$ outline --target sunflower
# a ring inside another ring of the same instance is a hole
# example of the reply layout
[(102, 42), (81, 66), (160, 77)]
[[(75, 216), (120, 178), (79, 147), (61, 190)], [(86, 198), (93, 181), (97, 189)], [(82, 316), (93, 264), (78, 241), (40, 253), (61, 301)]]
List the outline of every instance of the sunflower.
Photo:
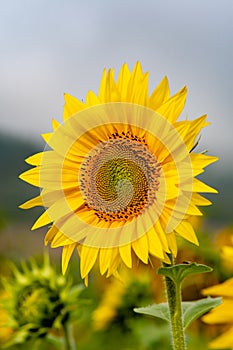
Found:
[(207, 124), (205, 115), (193, 120), (176, 121), (184, 108), (188, 88), (183, 88), (170, 98), (168, 81), (166, 76), (150, 95), (148, 91), (148, 73), (142, 73), (141, 63), (137, 62), (131, 73), (126, 63), (121, 67), (117, 81), (114, 77), (114, 69), (104, 70), (98, 95), (91, 91), (87, 93), (86, 102), (82, 102), (66, 93), (62, 125), (53, 119), (53, 132), (42, 135), (49, 148), (28, 158), (26, 162), (35, 167), (20, 175), (21, 179), (42, 189), (40, 195), (23, 204), (21, 208), (26, 209), (36, 206), (44, 206), (46, 210), (33, 225), (32, 229), (51, 224), (45, 238), (45, 244), (51, 243), (52, 248), (63, 246), (62, 259), (62, 269), (65, 273), (73, 251), (77, 249), (81, 259), (80, 268), (82, 278), (87, 281), (88, 275), (95, 263), (99, 262), (100, 273), (108, 276), (116, 274), (121, 263), (131, 268), (133, 254), (146, 265), (152, 256), (168, 261), (167, 253), (171, 253), (175, 256), (177, 252), (176, 236), (180, 236), (195, 244), (199, 244), (194, 231), (188, 220), (190, 216), (202, 214), (197, 206), (210, 205), (209, 201), (201, 196), (198, 192), (217, 192), (194, 177), (204, 172), (203, 168), (218, 159), (204, 154), (189, 153), (195, 148), (197, 135)]
[(53, 333), (60, 336), (68, 323), (70, 324), (80, 314), (81, 298), (79, 297), (83, 287), (81, 284), (74, 286), (70, 278), (57, 274), (55, 270), (50, 264), (48, 255), (44, 254), (43, 263), (39, 263), (33, 258), (23, 262), (18, 268), (14, 263), (11, 264), (12, 276), (7, 278), (2, 279), (4, 291), (0, 297), (1, 320), (0, 325), (1, 330), (0, 335), (0, 345), (4, 341), (4, 348), (13, 346), (17, 344), (26, 345), (30, 340), (34, 342), (38, 339), (42, 339)]
[[(230, 278), (222, 283), (204, 289), (202, 292), (203, 295), (222, 296), (222, 304), (215, 308), (210, 311), (209, 313), (202, 317), (202, 320), (208, 324), (213, 325), (224, 325), (222, 333), (216, 338), (210, 342), (209, 347), (213, 349), (224, 349), (226, 348), (233, 349), (233, 316), (232, 312), (233, 304), (233, 278)], [(223, 245), (221, 249), (221, 259), (224, 264), (224, 268), (228, 271), (232, 271), (233, 267), (232, 261), (233, 253), (233, 246), (232, 227), (222, 229), (217, 238), (217, 243), (221, 246), (222, 240), (225, 244), (226, 240), (230, 245)]]
[(227, 327), (222, 334), (213, 340), (209, 343), (209, 347), (213, 349), (233, 349), (233, 316), (232, 312), (233, 304), (233, 277), (220, 284), (206, 288), (201, 292), (205, 295), (222, 296), (223, 302), (222, 304), (215, 308), (209, 313), (202, 318), (203, 321), (209, 324), (219, 324), (226, 325)]

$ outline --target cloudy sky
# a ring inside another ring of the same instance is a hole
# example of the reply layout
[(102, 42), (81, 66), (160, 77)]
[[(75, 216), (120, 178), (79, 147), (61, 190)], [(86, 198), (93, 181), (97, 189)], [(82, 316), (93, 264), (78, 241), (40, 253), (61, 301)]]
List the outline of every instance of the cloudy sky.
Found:
[(61, 120), (63, 101), (63, 92), (67, 92), (81, 99), (85, 98), (86, 92), (90, 89), (97, 92), (103, 67), (114, 67), (117, 72), (123, 63), (127, 62), (131, 69), (137, 60), (141, 61), (144, 71), (150, 71), (150, 90), (154, 87), (164, 75), (168, 76), (173, 94), (184, 85), (188, 85), (189, 93), (185, 111), (191, 118), (207, 113), (212, 124), (203, 134), (202, 141), (203, 148), (208, 147), (211, 152), (220, 155), (226, 165), (232, 159), (233, 99), (232, 93), (233, 69), (233, 0), (227, 0), (145, 0), (141, 1), (121, 0), (116, 1), (98, 0), (12, 0), (2, 1), (0, 15), (0, 101), (1, 109), (0, 130), (4, 132), (17, 133), (26, 138), (40, 139), (39, 134), (51, 130), (51, 117)]

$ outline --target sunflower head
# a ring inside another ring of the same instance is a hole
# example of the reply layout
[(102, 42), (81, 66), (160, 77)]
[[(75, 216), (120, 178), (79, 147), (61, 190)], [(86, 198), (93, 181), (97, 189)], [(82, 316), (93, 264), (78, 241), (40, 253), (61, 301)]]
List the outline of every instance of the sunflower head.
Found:
[(81, 290), (80, 286), (71, 289), (73, 283), (62, 275), (57, 275), (55, 271), (50, 265), (46, 254), (42, 266), (32, 259), (27, 263), (23, 263), (19, 269), (16, 265), (12, 265), (13, 277), (3, 281), (7, 297), (3, 299), (2, 304), (7, 315), (5, 325), (10, 329), (12, 333), (8, 343), (6, 345), (10, 346), (19, 343), (23, 343), (29, 340), (44, 337), (52, 330), (60, 330), (63, 324), (69, 321), (72, 316), (72, 310), (73, 306), (77, 306), (77, 298)]
[(148, 73), (143, 73), (138, 61), (131, 73), (126, 63), (122, 67), (118, 77), (115, 81), (113, 68), (103, 74), (98, 95), (88, 91), (86, 102), (82, 102), (66, 94), (62, 125), (53, 120), (53, 132), (43, 136), (50, 149), (30, 157), (26, 161), (35, 167), (20, 175), (20, 178), (42, 189), (40, 195), (20, 206), (25, 209), (39, 205), (44, 206), (46, 210), (33, 226), (33, 229), (52, 223), (45, 238), (45, 243), (50, 242), (52, 247), (64, 246), (62, 257), (63, 273), (66, 269), (70, 258), (76, 247), (81, 258), (81, 277), (86, 279), (95, 262), (99, 262), (101, 274), (111, 275), (116, 274), (119, 266), (122, 262), (128, 267), (132, 266), (133, 253), (146, 265), (152, 256), (167, 261), (167, 253), (177, 254), (176, 236), (181, 236), (193, 243), (199, 244), (189, 219), (192, 215), (201, 215), (198, 206), (211, 204), (197, 192), (217, 192), (195, 178), (208, 165), (218, 159), (209, 155), (193, 153), (199, 131), (208, 124), (205, 115), (193, 120), (177, 121), (186, 101), (187, 87), (182, 88), (176, 95), (170, 96), (168, 81), (166, 76), (152, 93), (148, 93)]

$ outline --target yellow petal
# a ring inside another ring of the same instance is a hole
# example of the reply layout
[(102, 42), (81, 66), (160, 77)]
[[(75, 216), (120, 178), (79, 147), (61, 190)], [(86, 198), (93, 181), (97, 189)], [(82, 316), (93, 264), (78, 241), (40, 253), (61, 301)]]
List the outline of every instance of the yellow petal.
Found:
[[(233, 278), (231, 278), (220, 284), (209, 287), (202, 290), (202, 294), (205, 295), (221, 296), (229, 298), (232, 298), (233, 296)], [(232, 302), (233, 304), (233, 299)]]
[(52, 119), (52, 124), (53, 130), (56, 130), (61, 124), (57, 121), (54, 119)]
[(81, 257), (80, 266), (81, 276), (83, 279), (87, 276), (94, 265), (96, 261), (99, 252), (99, 248), (90, 247), (86, 246), (83, 245), (81, 249)]
[(91, 106), (100, 104), (100, 102), (99, 98), (95, 95), (93, 91), (89, 91), (87, 94), (86, 99), (86, 104), (87, 106)]
[[(200, 192), (213, 193), (217, 193), (219, 192), (215, 189), (207, 185), (199, 180), (195, 178), (193, 184), (193, 192)], [(183, 189), (185, 190), (185, 186)]]
[(51, 246), (52, 248), (56, 248), (62, 246), (71, 245), (76, 242), (73, 240), (69, 238), (60, 230), (61, 231), (57, 231), (57, 232), (54, 236), (51, 242)]
[(121, 100), (122, 102), (126, 101), (127, 92), (128, 88), (128, 84), (130, 79), (131, 74), (127, 64), (123, 64), (123, 65), (120, 71), (118, 76), (117, 87), (120, 94)]
[(72, 96), (68, 94), (64, 94), (65, 103), (63, 113), (63, 119), (64, 121), (70, 117), (75, 114), (79, 111), (84, 109), (85, 107), (85, 105), (80, 101)]
[(198, 216), (202, 216), (203, 214), (195, 204), (191, 201), (190, 204), (186, 210), (185, 214), (190, 215)]
[(114, 70), (109, 68), (106, 81), (106, 89), (105, 102), (119, 102), (120, 100), (120, 98), (118, 90), (116, 84), (114, 80)]
[(37, 153), (31, 156), (26, 159), (25, 158), (25, 162), (31, 165), (37, 166), (40, 165), (44, 155), (44, 152), (39, 152), (41, 153)]
[(164, 254), (161, 243), (159, 237), (158, 237), (154, 227), (152, 227), (147, 233), (148, 240), (149, 246), (149, 250), (150, 254), (151, 254), (156, 257), (160, 259), (162, 259), (164, 258)]
[(163, 262), (165, 262), (165, 263), (170, 265), (171, 263), (171, 261), (167, 254), (164, 254)]
[(132, 267), (132, 263), (131, 248), (131, 244), (126, 244), (128, 245), (120, 246), (119, 249), (120, 255), (122, 259), (126, 266), (130, 268)]
[(202, 206), (206, 206), (211, 205), (211, 201), (203, 197), (199, 194), (197, 193), (193, 193), (192, 196), (192, 201), (196, 204), (194, 205)]
[(62, 164), (64, 160), (63, 158), (53, 151), (45, 151), (38, 153), (31, 156), (24, 161), (31, 165), (37, 166), (42, 165), (49, 165), (52, 163), (58, 164)]
[(106, 91), (106, 84), (107, 76), (106, 67), (103, 71), (101, 80), (100, 84), (99, 93), (98, 95), (99, 99), (102, 103), (107, 101), (105, 101)]
[(184, 87), (178, 93), (174, 95), (160, 106), (156, 111), (163, 116), (169, 121), (173, 124), (177, 119), (181, 113), (184, 107), (186, 99), (187, 93), (187, 89), (188, 88)]
[(72, 244), (64, 246), (62, 253), (62, 272), (64, 275), (67, 269), (68, 265), (68, 264), (75, 248), (77, 247), (77, 244), (75, 243)]
[(138, 87), (136, 91), (135, 91), (133, 100), (132, 102), (140, 105), (147, 106), (148, 106), (148, 79), (149, 75), (147, 72), (144, 77), (140, 83), (140, 88), (138, 84)]
[(108, 269), (107, 276), (105, 277), (110, 277), (111, 275), (115, 275), (119, 266), (119, 265), (121, 261), (121, 260), (119, 252), (119, 248), (118, 247), (116, 248), (112, 248), (112, 256), (110, 265)]
[(88, 286), (88, 274), (84, 279), (84, 283), (87, 288)]
[(127, 101), (128, 102), (130, 102), (140, 104), (145, 106), (147, 105), (148, 93), (148, 73), (143, 74), (142, 69), (140, 62), (137, 62), (135, 65), (133, 70), (128, 84)]
[(78, 152), (79, 148), (78, 147), (78, 143), (74, 142), (77, 140), (77, 136), (74, 131), (70, 130), (72, 128), (69, 128), (69, 123), (65, 123), (65, 124), (56, 129), (56, 131), (46, 141), (49, 146), (58, 154), (63, 157), (67, 157), (68, 154), (70, 157), (71, 150), (76, 152), (76, 154), (80, 154)]
[(207, 115), (204, 115), (191, 121), (178, 122), (174, 125), (184, 141), (188, 150), (191, 151), (196, 141), (196, 139), (202, 128), (210, 124), (206, 121)]
[(111, 261), (112, 255), (112, 249), (110, 248), (101, 248), (99, 252), (99, 262), (100, 272), (102, 275), (106, 272), (109, 267)]
[(168, 222), (170, 217), (173, 216), (173, 219), (178, 219), (178, 222), (182, 220), (183, 219), (185, 215), (190, 215), (201, 216), (203, 215), (199, 209), (193, 204), (195, 203), (190, 202), (190, 199), (184, 195), (183, 194), (182, 202), (178, 204), (175, 198), (172, 202), (172, 200), (166, 202), (165, 207), (164, 205), (163, 215), (167, 222)]
[(58, 232), (58, 231), (57, 227), (53, 225), (47, 232), (45, 237), (44, 239), (44, 243), (46, 247), (48, 243), (52, 241), (55, 236)]
[[(53, 215), (51, 210), (51, 216), (58, 218), (64, 215), (75, 211), (83, 205), (84, 201), (84, 200), (81, 193), (77, 187), (76, 190), (72, 191), (71, 193), (66, 195), (67, 196), (63, 197), (59, 201), (56, 201), (56, 209), (54, 206), (54, 210), (53, 212), (54, 214)], [(60, 213), (58, 214), (55, 213), (56, 210)]]
[[(88, 231), (88, 225), (79, 220), (76, 215), (71, 213), (72, 214), (62, 217), (54, 223), (59, 229), (60, 230), (54, 238), (52, 243), (52, 247), (58, 247), (58, 246), (70, 244), (76, 242), (83, 242), (83, 241), (87, 236), (89, 240), (89, 243), (94, 235), (88, 236), (88, 233), (90, 229)], [(93, 229), (91, 229), (91, 233), (93, 233)]]
[(172, 232), (173, 233), (166, 234), (167, 242), (168, 240), (168, 245), (174, 257), (176, 257), (177, 253), (177, 243), (175, 234)]
[(140, 238), (133, 242), (132, 241), (132, 246), (134, 250), (134, 251), (141, 261), (145, 263), (146, 265), (148, 262), (148, 249), (149, 251), (148, 243), (148, 239), (145, 233), (144, 235), (140, 237)]
[(52, 220), (50, 216), (48, 215), (47, 210), (46, 210), (37, 220), (32, 227), (31, 230), (34, 230), (41, 227), (46, 225), (52, 222)]
[(199, 245), (196, 235), (192, 226), (188, 221), (182, 221), (175, 230), (178, 234), (187, 240), (197, 245)]
[(193, 168), (196, 169), (203, 169), (212, 163), (217, 161), (218, 159), (218, 157), (206, 155), (205, 154), (201, 154), (191, 153), (190, 156), (192, 163)]
[(221, 349), (233, 349), (233, 327), (232, 327), (226, 331), (215, 339), (211, 341), (208, 345), (210, 349), (214, 349), (218, 350)]
[[(40, 167), (36, 167), (29, 170), (23, 173), (19, 176), (19, 178), (35, 186), (39, 187), (43, 187), (47, 188), (51, 187), (51, 189), (60, 189), (61, 187), (61, 181), (59, 178), (58, 174), (59, 174), (58, 170), (56, 166), (51, 167), (50, 171), (48, 171), (48, 169)], [(43, 174), (45, 177), (40, 176)]]
[(32, 208), (36, 206), (44, 206), (41, 196), (38, 196), (20, 205), (19, 208), (23, 209), (27, 209)]
[(233, 316), (232, 312), (233, 300), (231, 299), (224, 298), (223, 301), (223, 303), (212, 310), (209, 314), (205, 315), (202, 319), (206, 322), (210, 324), (214, 324), (215, 323), (219, 324), (224, 323), (232, 323), (233, 321)]
[(42, 136), (42, 137), (47, 144), (49, 143), (49, 141), (53, 135), (53, 133), (45, 133), (40, 135)]
[(160, 241), (162, 245), (163, 250), (167, 252), (169, 252), (169, 249), (167, 241), (165, 232), (162, 227), (160, 221), (158, 220), (154, 226), (155, 232), (156, 230), (156, 235), (158, 236)]
[(164, 102), (168, 99), (170, 95), (169, 84), (167, 77), (165, 76), (159, 84), (155, 89), (151, 95), (149, 99), (149, 107), (155, 110), (159, 108), (163, 102)]
[(35, 186), (40, 187), (40, 176), (39, 167), (35, 167), (35, 168), (30, 169), (19, 175), (19, 178), (24, 181)]
[(58, 191), (52, 190), (47, 190), (43, 189), (41, 192), (41, 196), (45, 207), (49, 207), (55, 203), (55, 202), (59, 200), (63, 197), (64, 197), (64, 193), (66, 195), (67, 190), (56, 190)]

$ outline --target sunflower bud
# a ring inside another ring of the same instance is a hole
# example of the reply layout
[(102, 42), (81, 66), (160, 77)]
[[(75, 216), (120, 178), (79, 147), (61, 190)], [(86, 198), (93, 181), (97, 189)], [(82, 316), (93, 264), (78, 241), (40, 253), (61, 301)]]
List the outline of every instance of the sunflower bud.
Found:
[(62, 329), (67, 322), (71, 321), (72, 315), (78, 308), (79, 299), (78, 298), (82, 287), (78, 286), (72, 287), (72, 281), (66, 277), (61, 275), (57, 275), (55, 270), (49, 263), (48, 255), (44, 255), (43, 263), (40, 266), (35, 259), (30, 259), (27, 263), (23, 262), (19, 268), (12, 263), (12, 269), (13, 275), (11, 279), (2, 281), (8, 297), (3, 299), (3, 304), (8, 316), (5, 326), (12, 329), (12, 336), (5, 346), (6, 347), (16, 344), (22, 344), (30, 340), (46, 337), (52, 331), (58, 331)]

